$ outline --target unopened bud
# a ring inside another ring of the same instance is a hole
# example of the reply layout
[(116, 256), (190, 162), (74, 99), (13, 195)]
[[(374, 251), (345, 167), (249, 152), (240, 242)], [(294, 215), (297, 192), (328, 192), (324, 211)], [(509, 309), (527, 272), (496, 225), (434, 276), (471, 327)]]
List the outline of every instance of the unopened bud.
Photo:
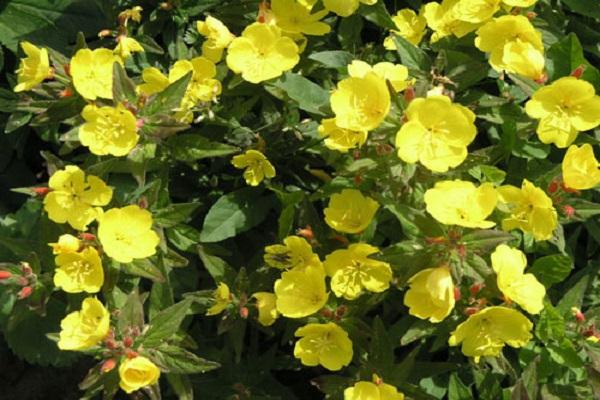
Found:
[(355, 160), (359, 160), (361, 157), (361, 151), (357, 149), (353, 151), (353, 159)]
[(547, 190), (549, 194), (553, 194), (557, 192), (559, 188), (559, 185), (557, 181), (554, 180), (549, 183)]
[(142, 128), (144, 126), (145, 122), (146, 121), (142, 118), (136, 120), (136, 127), (138, 130)]
[(321, 316), (322, 316), (329, 319), (333, 318), (334, 314), (330, 309), (322, 309), (320, 312)]
[(69, 76), (71, 75), (70, 66), (70, 64), (67, 64), (63, 65), (63, 68), (66, 75)]
[(148, 202), (147, 198), (144, 196), (142, 196), (138, 201), (138, 206), (143, 209), (147, 209), (149, 205)]
[(308, 225), (304, 228), (298, 229), (296, 232), (297, 235), (302, 237), (308, 240), (309, 242), (313, 240), (314, 238), (314, 233), (310, 225)]
[(20, 276), (17, 279), (17, 281), (18, 285), (23, 286), (27, 286), (29, 285), (29, 281), (26, 277)]
[(107, 29), (103, 29), (98, 33), (98, 37), (101, 38), (108, 37), (106, 36), (111, 36), (112, 32), (111, 30)]
[(573, 314), (577, 321), (577, 322), (581, 323), (585, 322), (586, 319), (584, 314), (582, 313), (580, 309), (576, 307), (572, 307), (571, 310)]
[(477, 307), (467, 307), (464, 312), (468, 316), (470, 316), (478, 312), (479, 310), (479, 308)]
[(569, 205), (564, 205), (562, 208), (562, 210), (566, 217), (569, 218), (573, 217), (576, 211), (575, 208)]
[(455, 301), (457, 301), (461, 299), (461, 295), (460, 288), (456, 287), (454, 287), (454, 289), (453, 293)]
[(59, 97), (62, 98), (67, 98), (73, 96), (73, 90), (69, 87), (68, 87), (63, 90), (59, 92)]
[(526, 13), (526, 17), (530, 20), (532, 20), (536, 18), (537, 17), (537, 13), (533, 12), (534, 11), (530, 11)]
[(241, 318), (246, 319), (248, 318), (249, 312), (248, 308), (244, 306), (239, 309), (239, 313)]
[(24, 287), (19, 291), (17, 295), (18, 299), (25, 299), (29, 297), (33, 292), (33, 288), (31, 286), (28, 286)]
[(349, 240), (345, 237), (341, 235), (336, 235), (332, 237), (332, 239), (337, 241), (344, 245), (344, 246), (348, 246), (349, 244)]
[(536, 80), (535, 78), (535, 82), (539, 84), (543, 84), (547, 82), (548, 80), (548, 75), (546, 73), (542, 73)]
[(347, 310), (347, 307), (343, 305), (338, 307), (335, 314), (337, 318), (341, 318), (342, 317), (346, 314)]
[(406, 88), (404, 92), (404, 100), (408, 103), (415, 99), (416, 95), (416, 92), (414, 86), (410, 86)]
[(114, 350), (118, 347), (114, 339), (115, 338), (107, 338), (104, 343), (106, 348), (111, 349), (109, 350)]
[(125, 352), (125, 356), (129, 359), (133, 359), (139, 356), (139, 354), (135, 351), (128, 349), (126, 349)]
[(391, 154), (394, 150), (394, 148), (390, 145), (386, 143), (382, 144), (380, 144), (376, 146), (375, 150), (376, 150), (377, 155), (382, 156)]
[(580, 64), (571, 74), (571, 76), (576, 77), (574, 78), (580, 79), (585, 71), (587, 67), (583, 64)]
[(482, 283), (476, 283), (471, 286), (469, 290), (472, 295), (475, 296), (478, 294), (485, 285)]
[(362, 175), (358, 174), (356, 176), (355, 174), (354, 181), (355, 185), (360, 185), (363, 181)]
[(38, 196), (42, 197), (48, 194), (51, 190), (50, 188), (46, 187), (36, 187), (32, 189), (34, 193)]
[(106, 360), (102, 365), (101, 370), (102, 373), (106, 373), (109, 372), (114, 369), (117, 363), (116, 360), (111, 358), (111, 359)]
[(8, 271), (0, 271), (0, 280), (4, 280), (8, 279), (12, 277), (12, 273)]
[(83, 233), (79, 233), (79, 238), (85, 241), (94, 241), (96, 240), (96, 236), (95, 235), (90, 233), (82, 232)]
[(130, 348), (133, 344), (133, 339), (130, 337), (128, 336), (123, 339), (123, 344), (126, 348)]
[(467, 254), (467, 249), (465, 245), (463, 244), (459, 244), (456, 248), (458, 254), (461, 259), (465, 259)]

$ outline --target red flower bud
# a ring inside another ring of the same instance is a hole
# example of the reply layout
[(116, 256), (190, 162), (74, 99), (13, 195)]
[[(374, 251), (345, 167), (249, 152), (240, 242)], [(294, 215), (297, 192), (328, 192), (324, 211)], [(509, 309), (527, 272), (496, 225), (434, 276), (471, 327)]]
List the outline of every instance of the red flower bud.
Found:
[(360, 174), (356, 174), (358, 175), (355, 175), (354, 180), (355, 185), (360, 185), (363, 181), (363, 179), (361, 175)]
[(94, 241), (96, 240), (96, 236), (95, 235), (90, 233), (83, 232), (78, 235), (81, 240), (88, 241)]
[(582, 64), (581, 63), (571, 74), (571, 76), (576, 77), (574, 78), (580, 79), (585, 71), (587, 67), (586, 65)]
[(111, 358), (105, 361), (104, 362), (101, 368), (101, 372), (104, 373), (110, 372), (113, 368), (114, 369), (117, 363), (116, 360)]
[(29, 280), (26, 278), (22, 276), (19, 276), (17, 279), (17, 283), (21, 286), (28, 286), (29, 284)]
[(12, 277), (12, 273), (11, 273), (8, 271), (0, 271), (0, 280), (4, 280), (8, 279)]
[(239, 309), (239, 313), (241, 318), (246, 319), (248, 318), (249, 312), (248, 308), (244, 306)]
[(23, 274), (23, 275), (27, 277), (32, 275), (33, 274), (33, 270), (32, 269), (28, 263), (23, 262), (21, 265), (21, 270)]
[(530, 20), (532, 20), (536, 18), (537, 17), (537, 13), (533, 12), (534, 11), (530, 11), (526, 13), (526, 17)]
[(129, 349), (126, 349), (125, 351), (125, 355), (128, 359), (132, 359), (137, 357), (140, 355), (137, 352)]
[(337, 308), (336, 313), (335, 313), (337, 318), (342, 318), (340, 317), (344, 316), (347, 311), (347, 307), (343, 305)]
[(19, 291), (17, 295), (18, 299), (25, 299), (29, 297), (33, 292), (33, 288), (30, 286), (25, 286)]
[(404, 100), (408, 103), (415, 99), (416, 95), (416, 92), (414, 87), (412, 86), (410, 86), (406, 88), (404, 92)]
[(479, 308), (477, 307), (467, 307), (465, 310), (465, 314), (469, 316), (474, 314), (478, 312), (479, 310)]
[(130, 337), (128, 336), (123, 339), (123, 344), (126, 348), (130, 348), (133, 344), (133, 339)]
[(535, 78), (535, 82), (539, 84), (543, 84), (547, 82), (548, 80), (548, 75), (545, 73), (544, 72), (541, 76), (536, 79)]
[(67, 64), (63, 65), (63, 67), (65, 74), (69, 76), (71, 75), (70, 70), (70, 64)]
[(69, 87), (68, 87), (63, 90), (59, 92), (59, 97), (62, 98), (67, 98), (72, 96), (73, 94), (73, 90)]
[(557, 181), (554, 180), (550, 182), (547, 189), (548, 193), (553, 194), (557, 192), (559, 188), (559, 185)]
[(461, 259), (463, 259), (466, 257), (467, 253), (467, 249), (465, 245), (463, 244), (459, 244), (456, 249), (458, 254)]
[(49, 193), (51, 190), (50, 188), (46, 187), (36, 187), (32, 189), (34, 193), (38, 196), (42, 197)]
[(302, 237), (303, 237), (309, 241), (312, 241), (314, 238), (314, 234), (312, 229), (310, 225), (308, 225), (304, 228), (298, 229), (296, 232), (296, 234)]
[(575, 208), (569, 205), (564, 205), (562, 208), (562, 210), (566, 217), (569, 218), (573, 217), (576, 211)]
[(485, 285), (482, 283), (476, 283), (471, 286), (469, 290), (470, 290), (470, 293), (474, 296), (478, 294)]
[(320, 312), (321, 316), (325, 317), (326, 318), (331, 319), (334, 315), (332, 311), (328, 309), (322, 309)]
[(144, 126), (145, 122), (146, 121), (142, 118), (140, 118), (136, 120), (136, 127), (138, 130), (142, 128)]
[(353, 159), (356, 160), (360, 159), (361, 157), (361, 151), (359, 150), (354, 150), (353, 153)]
[(460, 288), (456, 287), (454, 287), (454, 297), (455, 301), (457, 301), (461, 299), (461, 295)]
[(107, 349), (114, 350), (118, 347), (114, 339), (115, 338), (110, 337), (106, 339), (104, 343)]

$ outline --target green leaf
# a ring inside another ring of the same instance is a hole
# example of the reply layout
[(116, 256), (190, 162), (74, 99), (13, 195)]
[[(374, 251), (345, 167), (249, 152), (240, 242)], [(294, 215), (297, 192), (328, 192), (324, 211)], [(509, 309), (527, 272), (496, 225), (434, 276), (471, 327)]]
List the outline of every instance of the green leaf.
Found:
[(4, 129), (4, 133), (8, 134), (13, 132), (25, 125), (31, 120), (32, 114), (28, 112), (18, 111), (12, 113), (9, 117)]
[(140, 114), (143, 116), (152, 116), (156, 114), (169, 113), (178, 108), (186, 92), (193, 73), (191, 71), (176, 81), (169, 85), (166, 89), (159, 93), (142, 109)]
[(183, 135), (177, 135), (170, 138), (166, 143), (172, 155), (176, 160), (184, 162), (193, 162), (207, 158), (228, 156), (239, 151), (238, 147), (233, 146), (222, 143), (212, 141), (198, 134), (187, 134)]
[(587, 17), (593, 17), (600, 20), (600, 3), (594, 1), (584, 0), (562, 0), (562, 3), (566, 4), (571, 10)]
[(570, 33), (560, 41), (556, 43), (548, 49), (546, 56), (547, 60), (546, 67), (551, 80), (555, 80), (561, 77), (570, 75), (575, 69), (581, 65), (585, 66), (585, 70), (581, 78), (593, 84), (598, 92), (600, 89), (600, 71), (586, 60), (584, 57), (582, 48), (578, 38), (574, 33)]
[(206, 243), (217, 242), (233, 237), (254, 227), (262, 222), (271, 208), (273, 207), (274, 200), (272, 196), (261, 196), (262, 190), (254, 188), (245, 188), (240, 190), (224, 195), (212, 206), (207, 215), (204, 222), (200, 237), (201, 241)]
[(394, 35), (394, 40), (397, 48), (397, 52), (401, 60), (403, 65), (414, 71), (418, 71), (428, 74), (431, 67), (431, 60), (425, 52), (402, 37), (398, 35)]
[(495, 249), (498, 245), (503, 244), (515, 239), (514, 236), (506, 232), (498, 230), (477, 230), (462, 236), (462, 243), (466, 246), (468, 250), (480, 253), (487, 253)]
[(330, 93), (319, 85), (300, 75), (289, 72), (271, 84), (284, 91), (293, 101), (297, 102), (299, 108), (308, 112), (322, 116), (327, 114), (327, 110), (329, 106)]
[(379, 1), (373, 5), (362, 4), (358, 12), (366, 18), (369, 21), (383, 28), (390, 29), (397, 29), (396, 25), (391, 18), (391, 17), (385, 6), (385, 2)]
[(166, 345), (162, 345), (155, 349), (149, 349), (144, 352), (162, 371), (171, 374), (189, 374), (202, 373), (210, 371), (220, 367), (219, 363), (203, 359), (188, 351), (178, 346)]
[(388, 201), (389, 204), (385, 204), (385, 208), (397, 217), (401, 224), (403, 229), (408, 236), (413, 238), (420, 237), (435, 237), (442, 236), (444, 232), (439, 224), (431, 217), (422, 210), (415, 209), (404, 204), (396, 203), (391, 203)]
[(481, 183), (488, 182), (493, 183), (496, 185), (500, 185), (505, 180), (506, 176), (506, 172), (494, 166), (486, 165), (478, 165), (468, 170), (469, 175), (480, 181)]
[(194, 400), (194, 393), (192, 384), (190, 379), (187, 375), (175, 374), (169, 373), (171, 374), (166, 374), (167, 381), (168, 381), (179, 400)]
[(155, 282), (164, 282), (165, 278), (161, 271), (157, 267), (154, 262), (150, 259), (135, 259), (129, 263), (120, 263), (120, 269), (124, 272), (131, 275), (145, 278), (150, 279)]
[(576, 307), (581, 308), (582, 301), (589, 284), (590, 280), (590, 274), (583, 274), (579, 279), (566, 293), (564, 293), (556, 308), (562, 315), (566, 315), (572, 311), (570, 311), (572, 307)]
[(545, 342), (552, 340), (559, 340), (563, 338), (565, 334), (565, 322), (562, 316), (550, 302), (544, 300), (544, 308), (541, 313), (539, 320), (535, 327), (535, 333), (538, 338)]
[(120, 310), (117, 327), (118, 327), (119, 331), (123, 333), (127, 327), (135, 327), (142, 328), (144, 324), (144, 313), (142, 300), (137, 290), (134, 290), (127, 298), (126, 302)]
[(157, 210), (153, 212), (153, 220), (156, 225), (162, 227), (172, 227), (178, 224), (187, 222), (195, 211), (203, 204), (198, 202), (194, 202), (192, 203), (181, 203), (171, 204), (166, 207)]
[(530, 361), (513, 388), (511, 400), (530, 399), (537, 399), (539, 390), (537, 369), (540, 362), (540, 357), (538, 356), (532, 361)]
[(450, 377), (448, 388), (448, 400), (470, 400), (474, 397), (469, 387), (464, 384), (456, 373), (453, 373)]
[(578, 354), (577, 351), (573, 345), (569, 340), (564, 338), (559, 345), (553, 344), (546, 344), (546, 348), (550, 355), (553, 360), (560, 365), (563, 365), (569, 368), (580, 368), (584, 366), (584, 362), (583, 361)]
[(128, 77), (126, 72), (121, 64), (116, 61), (113, 65), (113, 98), (115, 102), (127, 102), (135, 105), (137, 99), (136, 88), (135, 83)]
[(345, 68), (353, 61), (354, 57), (352, 54), (346, 51), (338, 50), (334, 50), (330, 51), (326, 51), (311, 53), (308, 58), (316, 61), (320, 63), (329, 68)]
[(148, 329), (141, 339), (141, 343), (147, 348), (157, 347), (161, 343), (170, 339), (176, 334), (192, 303), (188, 298), (157, 313), (151, 321)]
[(431, 335), (432, 333), (436, 331), (436, 326), (425, 320), (415, 319), (414, 321), (405, 334), (401, 337), (401, 345), (404, 346), (424, 337)]
[(228, 282), (230, 285), (234, 280), (236, 275), (236, 271), (222, 259), (214, 255), (210, 254), (208, 246), (198, 245), (198, 254), (206, 269), (217, 284), (221, 282)]
[(538, 258), (540, 259), (535, 260), (533, 266), (526, 272), (533, 273), (542, 284), (547, 287), (559, 282), (561, 282), (568, 277), (573, 267), (573, 263), (570, 257), (562, 254), (557, 254)]

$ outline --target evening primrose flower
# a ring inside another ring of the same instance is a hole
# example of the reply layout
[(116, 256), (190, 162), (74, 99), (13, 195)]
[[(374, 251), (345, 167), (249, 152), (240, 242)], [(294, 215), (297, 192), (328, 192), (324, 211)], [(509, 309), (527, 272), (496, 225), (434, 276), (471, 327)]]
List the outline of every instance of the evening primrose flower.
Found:
[(525, 8), (533, 5), (539, 0), (502, 0), (503, 3), (509, 6)]
[(99, 292), (104, 282), (104, 273), (100, 257), (96, 249), (92, 247), (88, 247), (80, 252), (71, 252), (60, 254), (55, 258), (55, 262), (58, 268), (55, 270), (54, 281), (55, 286), (68, 293), (79, 293), (84, 292), (91, 293), (95, 293)]
[(400, 392), (393, 386), (382, 382), (380, 378), (375, 375), (373, 377), (373, 382), (363, 381), (358, 381), (355, 385), (344, 390), (344, 400), (404, 400), (404, 394)]
[(108, 106), (100, 107), (93, 105), (85, 105), (81, 115), (86, 122), (79, 127), (79, 139), (82, 145), (88, 147), (91, 153), (98, 155), (112, 155), (117, 157), (128, 155), (137, 144), (140, 137), (137, 132), (136, 117), (120, 103), (115, 107)]
[(197, 57), (190, 60), (178, 60), (169, 71), (169, 82), (172, 83), (180, 79), (188, 73), (192, 71), (192, 76), (182, 100), (181, 109), (190, 109), (200, 102), (208, 102), (212, 101), (221, 93), (222, 89), (221, 83), (213, 77), (217, 75), (215, 63), (204, 57)]
[(74, 86), (78, 93), (87, 100), (96, 100), (96, 98), (113, 99), (112, 89), (113, 77), (113, 64), (116, 62), (123, 64), (121, 58), (114, 54), (111, 50), (103, 48), (92, 50), (86, 48), (78, 50), (71, 60), (70, 67), (70, 73), (72, 77)]
[(118, 370), (120, 379), (119, 387), (127, 393), (131, 393), (144, 387), (153, 385), (157, 383), (160, 377), (160, 370), (154, 363), (147, 358), (142, 356), (138, 356), (133, 358), (124, 358), (121, 362)]
[(114, 50), (115, 54), (120, 57), (120, 59), (124, 61), (131, 56), (131, 53), (136, 52), (144, 52), (144, 49), (138, 41), (130, 37), (123, 35), (117, 37), (117, 45)]
[(454, 103), (446, 96), (435, 95), (425, 98), (419, 98), (411, 101), (405, 113), (406, 121), (397, 133), (395, 143), (399, 158), (408, 163), (414, 163), (418, 161), (428, 169), (434, 172), (444, 172), (461, 164), (467, 157), (467, 147), (474, 139), (477, 133), (475, 125), (475, 114), (467, 108), (459, 104)]
[(323, 3), (326, 9), (342, 17), (347, 17), (353, 14), (358, 8), (360, 4), (373, 5), (377, 3), (377, 0), (323, 0)]
[(337, 371), (351, 362), (353, 355), (353, 350), (352, 343), (346, 331), (334, 323), (331, 322), (323, 324), (310, 323), (296, 330), (295, 336), (300, 338), (296, 343), (294, 349), (294, 356), (300, 359), (301, 363), (306, 366), (314, 366), (321, 365), (325, 368), (331, 371)]
[(152, 214), (148, 211), (136, 205), (132, 205), (121, 208), (114, 208), (107, 211), (99, 218), (98, 233), (98, 237), (103, 247), (104, 252), (110, 257), (119, 262), (123, 263), (127, 263), (131, 262), (135, 259), (140, 259), (150, 257), (156, 253), (156, 248), (160, 240), (157, 234), (152, 229)]
[(363, 196), (359, 190), (351, 189), (345, 189), (340, 193), (333, 194), (330, 198), (328, 206), (324, 211), (325, 221), (329, 226), (337, 231), (347, 233), (359, 233), (366, 229), (371, 222), (379, 206), (377, 202), (369, 197)]
[(138, 91), (144, 95), (149, 96), (161, 92), (169, 86), (170, 84), (169, 78), (162, 73), (158, 68), (152, 67), (145, 67), (142, 72), (142, 79), (144, 83), (138, 86)]
[(209, 316), (217, 315), (223, 312), (231, 302), (231, 296), (229, 287), (225, 283), (221, 282), (213, 292), (213, 298), (214, 302), (212, 306), (207, 310), (206, 315)]
[(259, 313), (258, 320), (261, 325), (265, 326), (269, 326), (273, 324), (279, 316), (276, 306), (276, 295), (272, 293), (264, 292), (257, 292), (251, 296), (256, 299), (256, 305)]
[(544, 143), (553, 143), (560, 148), (566, 148), (575, 140), (579, 132), (593, 129), (600, 125), (600, 96), (596, 95), (594, 87), (589, 82), (572, 77), (563, 77), (550, 84), (537, 90), (526, 104), (524, 108), (530, 117), (540, 120), (536, 131), (540, 140)]
[(449, 346), (456, 346), (462, 343), (461, 349), (464, 355), (474, 358), (475, 362), (479, 362), (480, 356), (498, 356), (505, 344), (517, 348), (525, 346), (532, 338), (531, 330), (533, 325), (525, 316), (516, 310), (501, 306), (493, 306), (484, 309), (472, 315), (458, 326), (451, 335), (448, 342)]
[(318, 255), (314, 253), (310, 244), (304, 238), (297, 236), (288, 236), (283, 241), (284, 245), (278, 244), (265, 247), (264, 261), (271, 267), (282, 269), (299, 269), (311, 266), (319, 268), (323, 266), (322, 265)]
[(84, 172), (77, 166), (68, 166), (63, 170), (56, 171), (49, 179), (49, 186), (52, 190), (44, 197), (44, 207), (49, 219), (57, 223), (69, 223), (74, 229), (82, 231), (102, 213), (98, 207), (106, 205), (110, 202), (113, 192), (100, 178), (92, 175), (85, 176)]
[(266, 178), (270, 179), (276, 176), (276, 170), (264, 154), (256, 150), (248, 150), (243, 154), (233, 157), (232, 164), (235, 168), (241, 169), (245, 169), (244, 174), (243, 174), (247, 184), (253, 186), (257, 186)]
[(228, 66), (234, 73), (241, 74), (243, 79), (252, 83), (257, 83), (281, 76), (284, 72), (292, 69), (299, 61), (299, 48), (291, 38), (283, 36), (278, 26), (259, 23), (253, 23), (244, 29), (242, 36), (234, 39), (229, 46), (226, 61)]
[(336, 123), (338, 127), (355, 131), (369, 131), (378, 127), (382, 122), (389, 112), (391, 104), (390, 95), (384, 78), (380, 77), (376, 72), (369, 72), (361, 77), (349, 77), (339, 82), (330, 99), (332, 109), (336, 116)]
[(400, 92), (410, 85), (414, 84), (414, 79), (408, 79), (409, 72), (406, 66), (399, 64), (394, 64), (390, 62), (381, 62), (372, 66), (365, 62), (358, 60), (354, 60), (348, 67), (349, 76), (357, 78), (364, 78), (369, 72), (373, 72), (383, 79), (389, 81), (396, 92)]
[(202, 45), (202, 56), (205, 57), (215, 63), (221, 61), (224, 51), (235, 37), (221, 21), (209, 15), (204, 21), (197, 21), (197, 29), (200, 34), (206, 38)]
[(547, 240), (551, 238), (552, 234), (558, 223), (557, 218), (557, 213), (554, 207), (551, 199), (547, 196), (545, 192), (525, 179), (522, 184), (521, 189), (511, 185), (506, 185), (502, 186), (497, 189), (499, 197), (499, 209), (511, 215), (502, 220), (502, 229), (508, 231), (516, 228), (532, 234), (535, 240)]
[(335, 118), (331, 118), (322, 120), (318, 128), (318, 131), (321, 136), (325, 138), (324, 143), (327, 148), (344, 153), (348, 152), (348, 150), (362, 146), (366, 141), (369, 133), (365, 131), (355, 131), (348, 129), (341, 128), (337, 126)]
[(59, 237), (58, 242), (54, 243), (49, 243), (49, 246), (52, 247), (54, 255), (78, 252), (81, 246), (81, 240), (74, 236), (69, 234), (64, 234)]
[(29, 90), (35, 87), (44, 81), (50, 75), (51, 71), (47, 49), (43, 48), (39, 48), (29, 42), (25, 41), (20, 43), (21, 48), (25, 53), (27, 57), (21, 59), (19, 67), (16, 72), (17, 76), (17, 85), (13, 88), (14, 92), (19, 92)]
[(349, 245), (348, 249), (337, 250), (327, 256), (323, 264), (327, 273), (331, 278), (330, 286), (337, 297), (343, 297), (348, 300), (353, 300), (360, 296), (364, 289), (371, 292), (378, 293), (382, 292), (388, 289), (392, 278), (392, 270), (388, 263), (369, 258), (368, 256), (379, 252), (379, 248), (363, 243)]
[[(402, 37), (416, 46), (420, 43), (425, 33), (426, 24), (426, 20), (424, 16), (420, 14), (418, 15), (412, 10), (407, 8), (399, 11), (392, 19), (398, 30), (392, 30), (391, 33)], [(397, 50), (393, 35), (384, 39), (384, 47), (388, 50)]]
[(448, 267), (443, 266), (441, 267), (424, 269), (413, 276), (409, 279), (408, 283), (410, 287), (405, 294), (404, 303), (409, 309), (409, 314), (417, 317), (421, 319), (427, 319), (433, 323), (438, 323), (445, 319), (450, 313), (454, 307), (455, 303), (453, 281)]
[(442, 3), (430, 2), (424, 5), (422, 13), (427, 22), (427, 26), (431, 28), (434, 32), (431, 37), (431, 42), (434, 43), (444, 37), (452, 35), (460, 38), (475, 30), (479, 24), (464, 21), (459, 19), (456, 12), (456, 7), (460, 0), (443, 0)]
[(517, 249), (501, 244), (495, 250), (491, 255), (492, 266), (497, 275), (497, 283), (498, 287), (508, 301), (513, 301), (531, 314), (538, 314), (544, 307), (543, 302), (546, 292), (545, 288), (532, 273), (524, 273), (527, 262), (525, 254)]
[(571, 145), (568, 149), (562, 162), (562, 173), (564, 184), (569, 188), (580, 190), (590, 189), (600, 184), (600, 164), (595, 157), (592, 146), (586, 143), (580, 147), (576, 145)]
[(322, 267), (316, 267), (311, 266), (301, 269), (294, 269), (282, 273), (281, 278), (276, 281), (274, 286), (274, 290), (276, 297), (276, 306), (279, 313), (289, 318), (302, 318), (313, 314), (320, 310), (326, 303), (328, 298), (325, 282), (325, 274)]
[(494, 226), (495, 222), (486, 220), (496, 207), (497, 199), (497, 194), (494, 186), (490, 183), (485, 183), (477, 187), (471, 182), (459, 180), (448, 181), (438, 181), (433, 188), (427, 190), (424, 196), (427, 212), (433, 216), (436, 220), (446, 225), (455, 225), (472, 228), (490, 228)]
[(324, 16), (328, 14), (328, 10), (322, 10), (315, 13), (311, 14), (312, 7), (308, 7), (295, 0), (271, 0), (271, 10), (274, 16), (276, 24), (286, 33), (312, 35), (324, 35), (331, 31), (331, 27), (327, 24), (320, 21)]
[(457, 18), (463, 21), (474, 23), (479, 23), (484, 22), (492, 18), (495, 13), (500, 10), (502, 0), (460, 0), (455, 7), (455, 14)]
[(110, 314), (100, 301), (95, 298), (90, 297), (83, 300), (80, 311), (76, 311), (69, 314), (61, 321), (61, 331), (59, 336), (58, 347), (62, 350), (86, 350), (96, 345), (104, 339), (109, 332), (110, 322)]

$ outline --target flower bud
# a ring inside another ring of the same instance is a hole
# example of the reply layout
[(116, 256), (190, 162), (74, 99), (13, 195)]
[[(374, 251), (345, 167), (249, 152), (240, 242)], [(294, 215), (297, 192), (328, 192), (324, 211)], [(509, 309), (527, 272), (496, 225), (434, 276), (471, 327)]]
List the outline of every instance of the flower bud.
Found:
[(564, 205), (562, 208), (562, 210), (566, 217), (569, 218), (573, 217), (576, 211), (575, 208), (569, 205)]
[(482, 283), (476, 283), (471, 286), (469, 290), (472, 295), (475, 296), (478, 294), (485, 285)]
[(416, 97), (416, 92), (414, 86), (410, 86), (406, 88), (404, 92), (404, 100), (408, 103), (415, 99)]
[(241, 318), (246, 319), (248, 318), (249, 312), (248, 308), (244, 306), (239, 309), (239, 313)]
[(96, 240), (96, 236), (95, 235), (90, 233), (82, 232), (83, 233), (79, 233), (80, 240), (81, 239), (85, 241), (94, 241)]
[(73, 96), (73, 90), (69, 87), (68, 87), (63, 90), (59, 92), (59, 97), (62, 98), (67, 98)]
[(101, 368), (101, 372), (104, 373), (110, 372), (115, 367), (117, 363), (116, 360), (112, 358), (105, 361), (104, 362)]
[(571, 310), (578, 323), (582, 323), (585, 322), (586, 319), (584, 314), (582, 313), (580, 309), (576, 307), (572, 307)]
[(312, 241), (314, 238), (314, 233), (310, 225), (308, 225), (304, 228), (298, 229), (296, 232), (297, 235), (302, 237), (308, 240), (308, 241)]
[(575, 68), (571, 74), (571, 76), (576, 77), (574, 78), (580, 79), (585, 71), (587, 67), (586, 65), (582, 64)]
[(557, 181), (554, 180), (549, 183), (547, 190), (549, 194), (553, 194), (557, 192), (559, 188), (559, 185)]
[(133, 339), (130, 337), (128, 336), (123, 339), (123, 344), (126, 348), (130, 348), (133, 344)]
[(8, 271), (0, 271), (0, 280), (4, 280), (8, 279), (12, 277), (12, 273)]
[(34, 193), (38, 196), (42, 197), (49, 193), (50, 192), (50, 188), (46, 187), (37, 187), (32, 189)]
[(461, 299), (461, 295), (460, 288), (456, 287), (454, 287), (454, 293), (453, 293), (455, 301), (457, 301)]
[(30, 286), (25, 286), (18, 292), (17, 296), (20, 300), (28, 298), (33, 292), (33, 288)]

